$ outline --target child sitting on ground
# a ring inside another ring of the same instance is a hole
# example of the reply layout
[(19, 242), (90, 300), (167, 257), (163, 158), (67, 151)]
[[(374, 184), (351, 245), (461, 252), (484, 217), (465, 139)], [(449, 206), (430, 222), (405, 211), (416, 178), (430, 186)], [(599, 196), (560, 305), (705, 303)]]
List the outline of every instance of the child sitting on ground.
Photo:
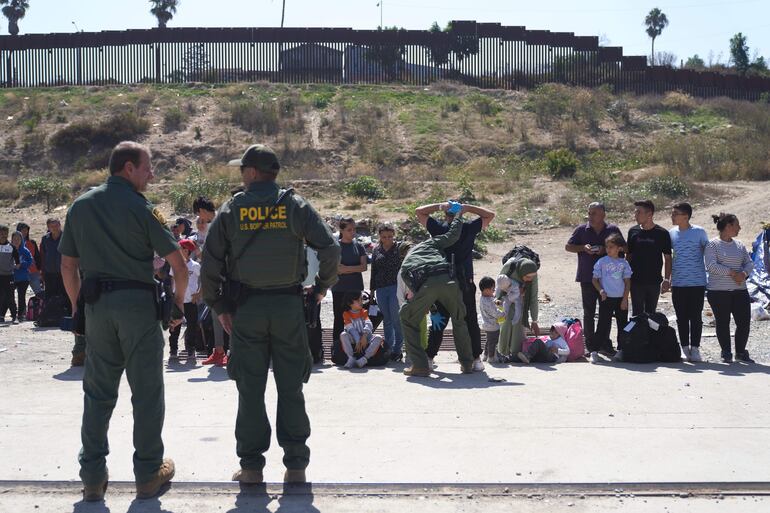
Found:
[(343, 350), (348, 357), (345, 368), (364, 367), (373, 356), (382, 348), (383, 342), (382, 336), (373, 334), (373, 327), (367, 312), (362, 305), (362, 291), (345, 293), (344, 300), (345, 309), (343, 313), (344, 330), (340, 335), (340, 342)]
[(479, 288), (481, 295), (479, 302), (479, 309), (481, 313), (482, 321), (482, 328), (486, 334), (486, 344), (484, 352), (483, 361), (488, 361), (493, 362), (496, 356), (496, 349), (499, 338), (500, 325), (505, 319), (505, 312), (495, 303), (495, 280), (490, 277), (484, 276), (479, 283)]
[(590, 355), (589, 359), (591, 363), (599, 363), (598, 351), (606, 345), (610, 335), (612, 316), (616, 319), (618, 335), (618, 350), (615, 356), (616, 361), (622, 361), (622, 346), (626, 335), (623, 331), (628, 322), (628, 301), (632, 271), (628, 261), (620, 257), (620, 253), (625, 249), (626, 243), (622, 236), (618, 233), (614, 233), (607, 237), (605, 244), (607, 255), (598, 260), (594, 266), (593, 273), (593, 285), (600, 294), (599, 316), (595, 336), (588, 340)]
[(544, 341), (537, 339), (524, 351), (518, 353), (518, 357), (521, 362), (526, 364), (533, 363), (562, 363), (566, 361), (570, 354), (570, 349), (564, 337), (567, 332), (568, 328), (566, 324), (559, 322), (551, 326), (549, 333), (549, 341)]

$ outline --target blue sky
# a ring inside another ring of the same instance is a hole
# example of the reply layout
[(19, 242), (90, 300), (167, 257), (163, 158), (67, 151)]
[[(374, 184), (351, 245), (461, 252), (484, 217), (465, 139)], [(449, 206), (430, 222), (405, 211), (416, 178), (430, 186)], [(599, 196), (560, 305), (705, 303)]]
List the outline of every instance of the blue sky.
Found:
[[(641, 2), (636, 0), (555, 0), (538, 2), (487, 0), (384, 0), (384, 25), (423, 30), (436, 20), (443, 26), (449, 19), (473, 20), (525, 26), (532, 29), (574, 32), (579, 35), (604, 35), (612, 46), (623, 46), (625, 55), (645, 55), (649, 53), (650, 41), (644, 31), (643, 20), (650, 8), (659, 7), (667, 14), (671, 24), (656, 42), (656, 50), (673, 52), (680, 60), (697, 53), (707, 61), (711, 51), (715, 60), (721, 55), (722, 63), (729, 59), (728, 41), (733, 34), (740, 31), (747, 35), (750, 48), (770, 58), (770, 0), (678, 0), (654, 2)], [(156, 24), (149, 12), (149, 2), (145, 0), (29, 0), (31, 6), (25, 19), (20, 22), (21, 33), (72, 32), (75, 23), (79, 29), (87, 31), (118, 30), (129, 28), (150, 28)], [(181, 0), (177, 14), (170, 23), (169, 27), (279, 26), (282, 0), (221, 0), (217, 2), (198, 0)], [(286, 26), (303, 27), (329, 27), (376, 28), (381, 18), (377, 0), (287, 0)]]

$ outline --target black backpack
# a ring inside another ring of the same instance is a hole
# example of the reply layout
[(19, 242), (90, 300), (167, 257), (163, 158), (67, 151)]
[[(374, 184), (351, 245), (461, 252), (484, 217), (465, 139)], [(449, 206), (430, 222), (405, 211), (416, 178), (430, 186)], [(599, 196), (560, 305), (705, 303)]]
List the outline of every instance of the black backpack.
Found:
[(524, 245), (517, 245), (502, 257), (502, 261), (503, 265), (507, 262), (512, 258), (519, 259), (525, 258), (533, 261), (537, 265), (537, 269), (540, 270), (540, 258), (538, 254), (534, 251), (528, 247)]
[[(669, 324), (666, 317), (663, 313), (657, 312), (650, 315), (644, 314), (631, 318), (629, 323), (633, 322), (634, 326), (627, 335), (623, 344), (623, 361), (634, 363), (679, 362), (681, 353), (676, 332)], [(653, 321), (658, 327), (657, 331), (652, 328), (649, 321)]]
[(68, 301), (65, 296), (58, 295), (45, 299), (42, 309), (35, 323), (36, 327), (60, 327), (62, 319), (70, 314), (70, 306)]

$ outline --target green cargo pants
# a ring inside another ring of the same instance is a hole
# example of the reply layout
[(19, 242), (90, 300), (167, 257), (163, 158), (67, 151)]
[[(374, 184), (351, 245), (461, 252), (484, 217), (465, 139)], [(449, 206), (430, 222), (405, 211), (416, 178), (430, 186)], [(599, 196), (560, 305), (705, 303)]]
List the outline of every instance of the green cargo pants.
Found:
[(306, 410), (302, 386), (308, 380), (312, 366), (312, 358), (308, 344), (302, 297), (290, 295), (251, 295), (239, 308), (234, 316), (227, 372), (236, 382), (239, 394), (239, 401), (235, 432), (237, 453), (242, 469), (262, 470), (265, 464), (264, 454), (270, 447), (271, 427), (267, 415), (264, 395), (271, 360), (277, 391), (277, 441), (284, 451), (283, 462), (287, 469), (304, 469), (308, 466), (310, 451), (306, 443), (310, 433), (310, 425)]
[(152, 292), (143, 290), (121, 290), (102, 294), (95, 304), (86, 305), (86, 356), (83, 381), (84, 405), (81, 433), (82, 445), (79, 460), (81, 466), (80, 477), (85, 484), (98, 484), (107, 476), (106, 457), (109, 452), (107, 433), (110, 419), (117, 400), (120, 381), (124, 370), (131, 389), (134, 421), (133, 442), (135, 450), (133, 458), (136, 483), (149, 482), (162, 463), (164, 448), (161, 437), (165, 411), (162, 361), (164, 342), (160, 324), (157, 318)]
[(400, 317), (406, 345), (407, 354), (414, 367), (422, 369), (428, 368), (428, 357), (421, 344), (420, 325), (431, 305), (437, 301), (443, 305), (449, 313), (452, 321), (454, 341), (460, 363), (465, 363), (469, 364), (473, 362), (471, 343), (465, 320), (466, 311), (459, 286), (455, 280), (449, 280), (449, 275), (443, 276), (430, 276), (425, 283), (410, 301), (402, 306), (400, 310)]
[(72, 356), (77, 355), (85, 352), (86, 344), (86, 339), (84, 335), (77, 335), (73, 335), (75, 340), (72, 352)]

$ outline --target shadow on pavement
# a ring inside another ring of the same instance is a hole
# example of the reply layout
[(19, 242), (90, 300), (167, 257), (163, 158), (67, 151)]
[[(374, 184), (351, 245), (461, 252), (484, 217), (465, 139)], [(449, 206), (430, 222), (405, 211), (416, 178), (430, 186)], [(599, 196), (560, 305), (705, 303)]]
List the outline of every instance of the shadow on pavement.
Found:
[(53, 375), (54, 379), (62, 381), (82, 381), (83, 378), (84, 368), (82, 365), (77, 367), (71, 367), (64, 371), (58, 374)]
[(229, 380), (226, 368), (218, 366), (210, 366), (208, 370), (208, 376), (201, 378), (189, 378), (187, 381), (191, 383), (212, 382), (220, 382)]
[(431, 377), (406, 377), (406, 381), (432, 388), (441, 389), (483, 389), (496, 387), (523, 386), (525, 383), (511, 382), (499, 378), (491, 377), (485, 372), (478, 372), (471, 375), (466, 375), (458, 373), (447, 373), (434, 370)]
[(717, 372), (722, 375), (727, 376), (744, 376), (750, 374), (770, 374), (770, 366), (759, 364), (749, 364), (737, 362), (730, 364), (711, 362), (706, 362), (694, 364), (690, 363), (661, 363), (639, 364), (620, 362), (613, 362), (607, 366), (625, 369), (636, 372), (649, 373), (657, 372), (657, 369), (662, 368), (676, 369), (683, 373), (694, 374), (700, 374), (708, 371)]

